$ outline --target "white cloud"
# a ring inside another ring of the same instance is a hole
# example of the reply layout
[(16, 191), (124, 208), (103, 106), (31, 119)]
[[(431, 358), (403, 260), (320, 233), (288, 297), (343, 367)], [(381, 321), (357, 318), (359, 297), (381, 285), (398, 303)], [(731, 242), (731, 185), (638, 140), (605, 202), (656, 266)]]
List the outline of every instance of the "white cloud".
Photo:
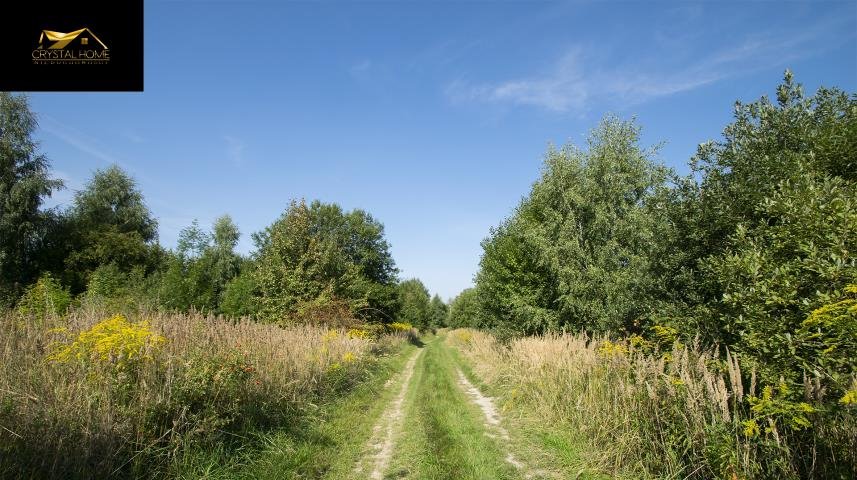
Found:
[(81, 132), (63, 123), (48, 115), (41, 115), (41, 119), (40, 126), (42, 130), (58, 138), (73, 147), (81, 151), (107, 163), (121, 165), (122, 163), (113, 155), (107, 152), (93, 139)]
[(585, 111), (594, 101), (605, 100), (608, 104), (629, 105), (641, 103), (652, 99), (695, 89), (725, 79), (777, 66), (785, 67), (790, 61), (807, 56), (844, 39), (833, 39), (838, 21), (821, 23), (799, 34), (792, 32), (751, 36), (730, 46), (709, 52), (684, 65), (671, 65), (662, 57), (639, 58), (617, 65), (608, 65), (609, 57), (603, 49), (585, 49), (579, 45), (570, 49), (543, 74), (491, 83), (475, 83), (458, 80), (447, 85), (446, 94), (454, 102), (504, 103), (536, 107), (555, 112), (564, 113)]

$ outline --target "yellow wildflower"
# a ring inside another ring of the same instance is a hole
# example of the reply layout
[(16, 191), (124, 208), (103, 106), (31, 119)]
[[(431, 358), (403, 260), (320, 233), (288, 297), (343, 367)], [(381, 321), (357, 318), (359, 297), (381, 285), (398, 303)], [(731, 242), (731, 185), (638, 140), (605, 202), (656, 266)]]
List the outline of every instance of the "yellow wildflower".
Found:
[(142, 358), (150, 358), (151, 352), (165, 342), (165, 338), (152, 330), (148, 321), (131, 323), (123, 315), (116, 315), (94, 325), (88, 330), (81, 332), (71, 344), (59, 346), (53, 353), (48, 356), (49, 360), (59, 362), (67, 362), (71, 359), (110, 362), (120, 365), (124, 365)]

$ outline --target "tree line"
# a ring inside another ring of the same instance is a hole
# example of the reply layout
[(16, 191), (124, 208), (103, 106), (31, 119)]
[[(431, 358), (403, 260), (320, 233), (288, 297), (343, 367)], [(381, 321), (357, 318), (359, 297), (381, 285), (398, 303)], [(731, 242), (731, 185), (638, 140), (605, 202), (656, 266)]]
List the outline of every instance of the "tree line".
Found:
[(97, 306), (114, 310), (148, 308), (176, 311), (196, 311), (233, 316), (251, 316), (270, 323), (303, 321), (333, 324), (357, 321), (388, 323), (398, 320), (422, 328), (440, 325), (445, 320), (446, 306), (438, 296), (432, 297), (419, 279), (401, 281), (380, 221), (361, 209), (345, 211), (337, 204), (292, 200), (280, 217), (264, 230), (251, 235), (256, 249), (248, 256), (235, 252), (241, 233), (228, 214), (216, 219), (208, 232), (195, 221), (180, 232), (176, 248), (167, 250), (158, 243), (158, 224), (133, 178), (116, 165), (96, 171), (67, 208), (43, 208), (44, 200), (64, 185), (51, 175), (49, 162), (33, 138), (38, 121), (25, 96), (0, 93), (0, 308), (17, 308), (25, 312), (61, 314), (72, 305)]
[[(753, 410), (791, 418), (794, 432), (806, 432), (808, 411), (815, 427), (826, 424), (833, 431), (854, 431), (853, 405), (857, 402), (857, 232), (857, 95), (824, 87), (807, 96), (788, 70), (775, 98), (735, 104), (733, 121), (724, 128), (722, 139), (702, 143), (689, 163), (690, 174), (680, 175), (658, 161), (658, 148), (640, 145), (641, 127), (635, 122), (607, 116), (590, 134), (585, 146), (550, 147), (546, 154), (540, 177), (514, 211), (482, 241), (483, 252), (474, 288), (463, 292), (450, 303), (450, 324), (490, 329), (504, 337), (565, 331), (611, 337), (636, 336), (655, 341), (665, 336), (737, 354), (747, 372), (756, 371), (747, 381), (767, 386), (767, 395), (753, 406)], [(851, 458), (845, 444), (816, 445), (809, 434), (797, 433), (797, 447), (808, 458)]]

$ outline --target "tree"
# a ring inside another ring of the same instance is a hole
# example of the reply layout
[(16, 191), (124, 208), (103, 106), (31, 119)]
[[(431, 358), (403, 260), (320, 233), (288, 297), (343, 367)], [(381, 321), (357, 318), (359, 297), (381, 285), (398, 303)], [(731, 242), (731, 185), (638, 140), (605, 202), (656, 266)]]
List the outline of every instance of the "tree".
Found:
[[(188, 310), (192, 308), (208, 312), (218, 312), (224, 300), (224, 293), (228, 284), (239, 274), (243, 260), (234, 250), (241, 234), (229, 215), (224, 215), (216, 220), (210, 233), (203, 231), (196, 220), (180, 232), (176, 251), (170, 255), (166, 262), (167, 267), (161, 275), (159, 297), (161, 305), (169, 309)], [(229, 308), (233, 311), (238, 311), (238, 306), (233, 303)], [(234, 294), (231, 302), (235, 301)]]
[(0, 306), (11, 304), (25, 285), (35, 280), (38, 275), (39, 256), (51, 213), (39, 211), (41, 204), (54, 190), (62, 187), (62, 183), (50, 177), (48, 159), (39, 152), (37, 143), (32, 137), (37, 125), (36, 117), (30, 110), (27, 97), (0, 92)]
[(774, 384), (782, 375), (798, 384), (802, 377), (800, 370), (784, 370), (794, 352), (794, 334), (810, 313), (842, 295), (844, 287), (857, 282), (857, 136), (857, 98), (835, 89), (820, 88), (814, 96), (807, 97), (787, 71), (783, 84), (778, 87), (776, 104), (764, 97), (752, 104), (736, 104), (734, 121), (725, 128), (722, 141), (703, 143), (693, 161), (694, 171), (701, 178), (696, 190), (679, 207), (694, 214), (670, 248), (680, 247), (700, 253), (696, 261), (696, 297), (687, 302), (701, 301), (707, 314), (689, 321), (688, 337), (696, 330), (704, 332), (706, 341), (729, 345), (749, 358), (756, 358), (763, 379)]
[(344, 212), (337, 204), (326, 204), (316, 201), (308, 205), (303, 201), (293, 201), (279, 219), (263, 231), (254, 235), (258, 250), (254, 278), (256, 301), (259, 316), (272, 321), (287, 321), (299, 318), (336, 321), (336, 317), (347, 315), (378, 321), (393, 318), (396, 308), (395, 286), (397, 270), (390, 254), (382, 225), (366, 212), (359, 210)]
[(598, 332), (638, 329), (652, 313), (650, 257), (661, 213), (649, 203), (665, 188), (670, 171), (654, 162), (655, 149), (644, 149), (639, 146), (640, 128), (634, 123), (608, 117), (591, 133), (586, 150), (570, 145), (548, 151), (540, 178), (513, 214), (482, 243), (484, 251), (476, 281), (479, 300), (487, 325), (529, 334), (565, 328)]
[(246, 268), (243, 272), (228, 282), (225, 286), (220, 306), (221, 313), (233, 317), (251, 316), (256, 313), (254, 295), (255, 286), (253, 272), (251, 268)]
[(442, 327), (446, 326), (448, 311), (448, 307), (436, 293), (431, 299), (430, 308), (430, 320), (429, 325), (433, 327)]
[(431, 321), (432, 315), (429, 292), (422, 282), (416, 278), (403, 281), (399, 285), (399, 296), (400, 302), (399, 321), (409, 323), (418, 328), (423, 329), (429, 326)]
[(73, 292), (77, 293), (83, 290), (91, 272), (100, 266), (113, 264), (126, 273), (138, 268), (150, 273), (158, 264), (160, 250), (157, 246), (157, 225), (133, 179), (116, 165), (103, 170), (97, 170), (86, 187), (75, 195), (74, 202), (68, 214), (70, 250), (65, 260), (65, 270)]
[(450, 302), (448, 313), (447, 326), (457, 328), (469, 327), (476, 328), (481, 326), (481, 316), (479, 312), (480, 305), (477, 299), (477, 291), (473, 288), (469, 288), (464, 290)]

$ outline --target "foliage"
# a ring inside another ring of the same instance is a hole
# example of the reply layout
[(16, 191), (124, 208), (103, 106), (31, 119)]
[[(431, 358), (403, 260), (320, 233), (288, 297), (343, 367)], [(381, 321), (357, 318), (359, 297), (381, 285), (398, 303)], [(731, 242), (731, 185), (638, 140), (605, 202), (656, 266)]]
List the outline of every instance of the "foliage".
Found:
[(87, 286), (86, 291), (79, 297), (83, 306), (88, 308), (105, 309), (120, 312), (132, 312), (152, 306), (155, 301), (152, 297), (152, 277), (147, 277), (142, 268), (138, 267), (128, 272), (124, 272), (116, 264), (101, 265), (91, 272)]
[(818, 390), (824, 389), (829, 403), (846, 397), (857, 376), (857, 357), (854, 353), (857, 349), (857, 284), (845, 287), (842, 297), (813, 311), (802, 323), (795, 336), (796, 349), (793, 357), (803, 371), (811, 371), (824, 372), (824, 382), (817, 386)]
[(49, 273), (45, 273), (32, 285), (27, 289), (16, 305), (16, 312), (23, 316), (33, 318), (43, 324), (47, 319), (65, 315), (72, 302), (72, 298), (69, 292)]
[[(696, 235), (721, 245), (699, 261), (701, 282), (715, 294), (708, 304), (714, 314), (699, 321), (718, 322), (713, 326), (704, 325), (701, 329), (714, 335), (713, 340), (735, 346), (756, 358), (789, 356), (787, 335), (793, 334), (807, 314), (829, 301), (834, 293), (845, 285), (857, 281), (857, 260), (852, 253), (857, 250), (857, 166), (854, 134), (857, 130), (857, 100), (835, 90), (820, 89), (814, 97), (806, 97), (787, 71), (784, 84), (778, 88), (776, 105), (764, 98), (748, 105), (737, 104), (735, 122), (726, 128), (724, 142), (702, 146), (695, 160), (698, 169), (703, 175), (700, 187), (699, 210), (713, 212), (703, 216), (717, 219), (686, 235)], [(773, 384), (782, 372), (762, 370)]]
[(476, 289), (468, 288), (463, 291), (450, 302), (446, 325), (454, 328), (471, 327), (475, 327), (479, 326), (480, 315)]
[(430, 317), (429, 326), (436, 328), (446, 326), (449, 307), (436, 293), (432, 298), (430, 304)]
[(396, 270), (389, 252), (389, 246), (383, 235), (383, 226), (367, 213), (360, 210), (345, 212), (337, 205), (315, 201), (309, 205), (302, 201), (293, 201), (281, 217), (263, 232), (255, 235), (258, 251), (254, 276), (256, 300), (259, 317), (272, 321), (289, 321), (300, 317), (301, 312), (309, 310), (327, 301), (343, 301), (347, 306), (349, 315), (373, 319), (392, 318), (395, 311), (395, 301), (388, 288), (395, 283)]
[(231, 279), (224, 287), (223, 293), (221, 297), (220, 312), (228, 316), (235, 318), (245, 316), (251, 316), (255, 314), (254, 301), (254, 292), (255, 286), (253, 274), (250, 266), (246, 266), (244, 271), (237, 276)]
[(62, 183), (50, 177), (48, 159), (38, 151), (38, 145), (32, 137), (37, 127), (36, 117), (29, 108), (29, 102), (26, 96), (0, 92), (0, 307), (10, 306), (23, 288), (38, 277), (39, 261), (48, 224), (53, 216), (52, 212), (39, 211), (43, 200), (55, 190), (62, 187)]
[(147, 430), (151, 431), (150, 435), (157, 437), (168, 431), (173, 432), (172, 443), (208, 442), (217, 438), (222, 431), (238, 431), (252, 421), (250, 406), (256, 399), (258, 375), (254, 366), (238, 350), (221, 355), (191, 354), (180, 367), (177, 381), (171, 384), (169, 395), (148, 407), (145, 414)]
[(91, 273), (101, 265), (115, 264), (122, 272), (129, 272), (135, 268), (141, 268), (150, 273), (160, 262), (160, 250), (155, 243), (157, 236), (157, 223), (146, 206), (134, 180), (116, 165), (96, 171), (83, 190), (76, 193), (73, 205), (68, 213), (68, 252), (65, 258), (65, 274), (74, 294), (83, 291)]
[[(227, 286), (239, 273), (244, 261), (234, 250), (240, 236), (237, 226), (227, 214), (216, 220), (211, 234), (202, 231), (196, 219), (191, 225), (180, 232), (176, 252), (167, 256), (165, 270), (160, 273), (158, 298), (162, 307), (185, 311), (192, 309), (208, 312), (220, 312)], [(230, 311), (249, 311), (249, 305), (235, 305), (237, 291), (232, 294)]]
[(548, 151), (540, 179), (512, 215), (483, 242), (484, 252), (477, 277), (478, 298), (489, 326), (528, 333), (567, 328), (599, 332), (636, 328), (649, 315), (652, 303), (649, 292), (653, 281), (649, 272), (649, 258), (659, 217), (656, 209), (650, 208), (649, 201), (659, 189), (663, 189), (669, 171), (651, 161), (655, 151), (639, 147), (640, 127), (608, 116), (591, 134), (585, 151), (571, 145)]
[(399, 292), (400, 308), (398, 317), (401, 322), (410, 324), (420, 329), (430, 326), (432, 312), (429, 293), (424, 284), (418, 279), (410, 279), (404, 281), (399, 284)]

